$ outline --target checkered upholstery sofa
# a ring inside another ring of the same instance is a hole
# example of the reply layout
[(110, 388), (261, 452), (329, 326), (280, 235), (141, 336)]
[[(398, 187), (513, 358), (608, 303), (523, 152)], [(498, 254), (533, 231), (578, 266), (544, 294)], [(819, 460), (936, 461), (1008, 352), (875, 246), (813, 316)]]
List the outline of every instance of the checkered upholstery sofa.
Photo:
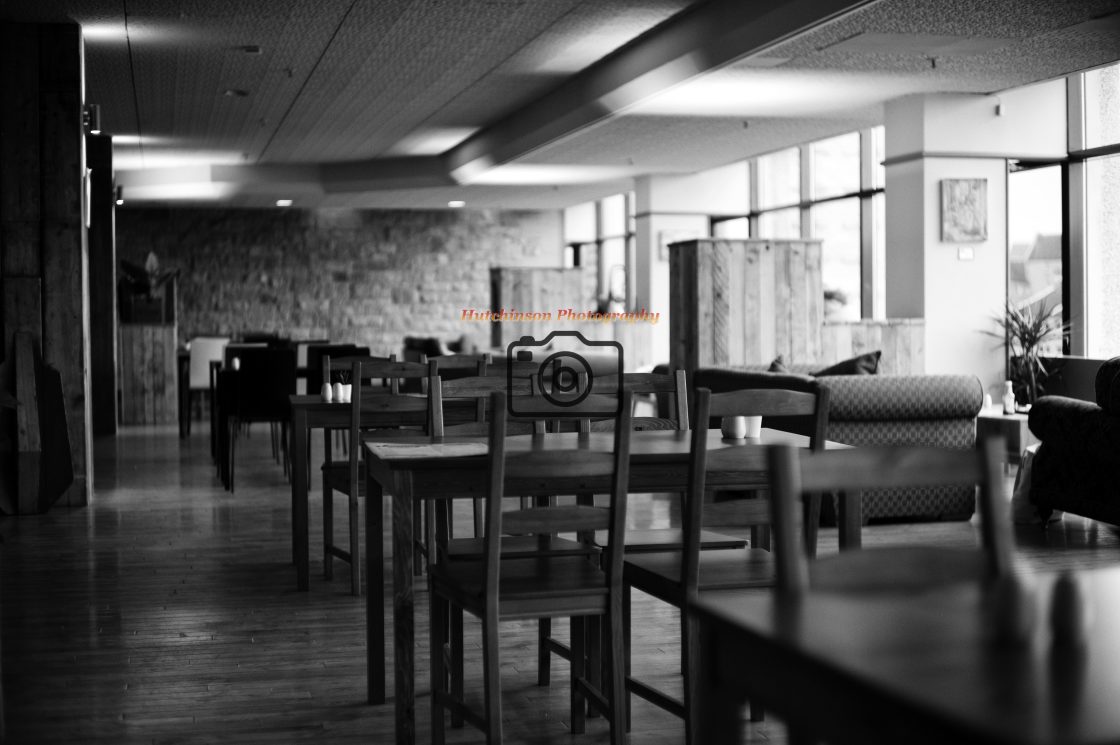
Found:
[[(829, 440), (854, 445), (918, 445), (968, 449), (975, 445), (975, 419), (983, 404), (983, 387), (978, 377), (967, 375), (841, 375), (816, 378), (830, 389)], [(864, 520), (877, 522), (968, 519), (974, 511), (974, 493), (968, 488), (937, 487), (933, 488), (869, 491), (864, 496)], [(690, 384), (716, 390), (733, 390), (736, 386), (736, 370), (708, 368), (695, 371)], [(790, 372), (806, 373), (810, 368), (791, 366)]]

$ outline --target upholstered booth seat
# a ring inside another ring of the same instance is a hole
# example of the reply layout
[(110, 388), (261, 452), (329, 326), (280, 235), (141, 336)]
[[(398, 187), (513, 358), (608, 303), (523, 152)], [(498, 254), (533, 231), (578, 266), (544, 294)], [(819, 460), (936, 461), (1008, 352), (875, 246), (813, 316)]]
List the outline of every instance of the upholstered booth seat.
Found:
[(1120, 525), (1120, 356), (1101, 364), (1095, 379), (1095, 403), (1059, 396), (1046, 396), (1037, 400), (1030, 410), (1028, 424), (1031, 431), (1041, 442), (1032, 464), (1030, 500), (1044, 519), (1054, 509)]
[[(975, 446), (975, 421), (983, 403), (983, 385), (974, 375), (929, 375), (827, 374), (814, 378), (830, 390), (827, 439), (855, 446), (880, 446), (897, 445), (969, 449)], [(971, 489), (955, 486), (870, 490), (863, 495), (864, 520), (877, 522), (969, 519), (974, 512), (975, 500)], [(755, 384), (760, 370), (701, 368), (692, 378), (694, 385), (707, 387), (714, 391), (723, 391)], [(797, 427), (764, 422), (764, 425), (797, 431)], [(811, 366), (787, 366), (789, 372), (799, 373)], [(828, 517), (827, 503), (824, 514)]]

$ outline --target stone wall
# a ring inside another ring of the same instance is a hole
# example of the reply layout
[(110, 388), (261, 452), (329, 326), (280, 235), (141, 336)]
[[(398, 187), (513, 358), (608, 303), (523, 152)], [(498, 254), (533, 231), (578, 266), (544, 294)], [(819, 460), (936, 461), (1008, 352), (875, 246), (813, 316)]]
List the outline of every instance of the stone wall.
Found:
[(246, 332), (277, 332), (295, 339), (324, 338), (368, 344), (375, 353), (399, 352), (405, 335), (430, 335), (449, 340), (468, 333), (483, 346), (489, 337), (489, 325), (460, 321), (463, 308), (489, 309), (491, 266), (560, 266), (562, 258), (560, 212), (366, 210), (124, 209), (117, 210), (117, 256), (142, 265), (149, 251), (154, 251), (163, 269), (180, 269), (178, 323), (181, 342), (198, 334), (240, 335)]

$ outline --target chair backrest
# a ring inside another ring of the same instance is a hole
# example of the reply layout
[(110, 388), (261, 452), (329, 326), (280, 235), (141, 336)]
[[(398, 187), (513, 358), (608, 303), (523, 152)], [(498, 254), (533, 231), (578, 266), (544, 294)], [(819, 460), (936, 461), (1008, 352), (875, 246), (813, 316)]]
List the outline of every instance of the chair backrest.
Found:
[(295, 342), (295, 346), (297, 351), (297, 368), (307, 368), (308, 364), (308, 348), (312, 346), (322, 346), (330, 343), (330, 339), (312, 339)]
[(320, 391), (324, 380), (322, 369), (324, 356), (337, 357), (353, 357), (370, 356), (370, 351), (368, 347), (356, 345), (352, 343), (340, 343), (336, 344), (313, 344), (308, 346), (306, 352), (306, 390), (308, 394), (315, 394)]
[[(1011, 573), (1013, 561), (1013, 541), (1007, 503), (1002, 497), (1002, 458), (1006, 448), (1002, 438), (989, 438), (970, 451), (922, 447), (860, 448), (804, 453), (787, 446), (772, 446), (768, 454), (772, 487), (771, 503), (777, 591), (794, 595), (811, 588), (844, 591), (902, 590), (929, 587), (952, 582), (993, 580)], [(849, 551), (809, 562), (797, 535), (798, 514), (793, 504), (805, 493), (822, 491), (942, 485), (975, 485), (981, 521), (982, 548), (915, 546), (878, 547)]]
[(492, 360), (490, 353), (461, 353), (463, 354), (442, 355), (430, 358), (435, 365), (436, 372), (444, 378), (449, 379), (477, 375), (485, 375)]
[(811, 421), (810, 432), (811, 450), (822, 450), (827, 437), (829, 402), (829, 389), (815, 380), (806, 380), (791, 376), (792, 388), (751, 388), (711, 394), (710, 401), (709, 418), (701, 420), (698, 413), (697, 422), (730, 416), (761, 416), (765, 418), (806, 418)]
[[(357, 494), (361, 453), (361, 432), (371, 429), (362, 425), (362, 409), (377, 408), (412, 412), (417, 422), (424, 422), (424, 428), (430, 431), (431, 414), (427, 396), (404, 396), (396, 394), (398, 384), (402, 381), (422, 381), (426, 388), (434, 370), (430, 364), (397, 361), (391, 356), (390, 358), (358, 357), (332, 362), (329, 357), (324, 359), (324, 366), (332, 370), (335, 364), (348, 364), (352, 388), (350, 406), (350, 444), (348, 458), (351, 494)], [(372, 380), (391, 380), (388, 392), (373, 390), (372, 386), (364, 386), (359, 382)]]
[[(437, 375), (430, 380), (428, 392), (432, 417), (432, 434), (441, 437), (447, 435), (488, 435), (490, 412), (487, 408), (493, 393), (502, 392), (508, 395), (527, 396), (532, 394), (530, 378), (516, 378), (511, 388), (508, 380), (503, 377), (479, 375), (446, 380)], [(475, 401), (474, 421), (448, 425), (445, 408), (448, 401), (466, 399)], [(507, 434), (517, 434), (544, 433), (546, 428), (544, 420), (531, 420), (508, 417)], [(438, 358), (432, 360), (433, 372), (438, 372)]]
[(210, 390), (210, 361), (223, 361), (223, 353), (230, 341), (229, 337), (214, 337), (201, 336), (190, 339), (189, 368), (189, 389), (194, 390)]
[(225, 346), (223, 353), (223, 367), (230, 370), (234, 365), (235, 358), (240, 362), (240, 358), (247, 352), (254, 350), (269, 348), (267, 343), (261, 342), (248, 343), (240, 342), (231, 342)]
[[(708, 425), (714, 418), (726, 416), (810, 416), (814, 418), (816, 435), (810, 438), (810, 448), (823, 448), (827, 429), (828, 389), (820, 384), (808, 386), (803, 390), (769, 389), (738, 390), (715, 394), (706, 388), (698, 388), (694, 395), (696, 417), (691, 439), (688, 490), (682, 522), (684, 533), (682, 563), (682, 580), (686, 593), (693, 594), (697, 590), (699, 578), (700, 535), (703, 527), (708, 476), (709, 472), (731, 470), (740, 466), (747, 453), (738, 447), (707, 451)], [(769, 498), (760, 497), (747, 500), (737, 500), (733, 508), (735, 518), (745, 525), (769, 525), (771, 521)], [(815, 531), (806, 527), (806, 540), (815, 554)], [(819, 515), (819, 495), (814, 495), (812, 518), (817, 519)], [(707, 508), (713, 510), (718, 506), (712, 505)]]
[[(634, 416), (632, 420), (634, 431), (653, 430), (689, 430), (687, 375), (682, 368), (669, 373), (629, 373), (600, 375), (591, 380), (592, 396), (617, 396), (619, 391), (631, 391), (635, 396), (635, 402), (641, 396), (665, 397), (669, 402), (668, 417), (646, 416)], [(589, 422), (590, 431), (608, 431), (614, 422), (608, 419)]]
[(294, 348), (271, 348), (263, 347), (245, 347), (237, 351), (241, 366), (235, 374), (237, 382), (236, 407), (237, 416), (245, 421), (287, 421), (290, 415), (290, 403), (289, 396), (296, 393), (296, 353)]
[[(486, 498), (483, 558), (485, 567), (484, 592), (495, 595), (499, 584), (502, 535), (550, 535), (562, 532), (590, 532), (606, 530), (608, 538), (602, 565), (612, 591), (620, 591), (626, 514), (626, 499), (629, 480), (632, 393), (626, 391), (616, 424), (611, 452), (588, 450), (543, 450), (531, 453), (520, 453), (514, 458), (506, 458), (507, 417), (491, 416), (488, 443), (489, 478)], [(532, 491), (549, 496), (564, 492), (561, 484), (574, 484), (582, 479), (603, 479), (610, 483), (607, 506), (567, 505), (528, 506), (518, 510), (504, 511), (502, 505), (507, 483), (515, 481), (523, 485), (518, 490), (520, 497)], [(497, 391), (490, 396), (490, 411), (506, 411), (506, 393)]]

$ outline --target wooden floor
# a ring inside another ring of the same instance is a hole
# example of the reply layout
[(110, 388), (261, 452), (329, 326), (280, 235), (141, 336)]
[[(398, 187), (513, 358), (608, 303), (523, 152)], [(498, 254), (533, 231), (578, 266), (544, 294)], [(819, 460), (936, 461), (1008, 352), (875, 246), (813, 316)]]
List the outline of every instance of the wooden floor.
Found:
[[(339, 565), (332, 583), (322, 579), (321, 560), (314, 551), (311, 592), (297, 593), (290, 557), (289, 487), (271, 455), (267, 430), (259, 426), (238, 453), (238, 490), (232, 497), (215, 480), (204, 426), (182, 443), (171, 429), (131, 429), (95, 445), (95, 493), (90, 507), (0, 521), (3, 678), (8, 743), (391, 743), (393, 705), (373, 707), (364, 703), (364, 604), (348, 594), (348, 570)], [(590, 720), (585, 736), (569, 734), (565, 663), (556, 661), (552, 688), (535, 686), (534, 627), (513, 624), (503, 636), (503, 677), (507, 743), (607, 743), (603, 720)], [(1043, 570), (1114, 563), (1120, 559), (1120, 544), (1110, 528), (1069, 517), (1060, 527), (1020, 529), (1019, 541), (1027, 565)], [(677, 616), (647, 597), (636, 597), (634, 615), (642, 621), (635, 638), (635, 669), (679, 687)], [(971, 542), (975, 529), (968, 523), (869, 527), (865, 532), (865, 544), (910, 540)], [(636, 699), (632, 743), (679, 743), (683, 732), (680, 721)], [(418, 741), (428, 737), (426, 592), (418, 597)], [(673, 517), (666, 500), (646, 497), (631, 510), (634, 525), (666, 525)], [(780, 722), (743, 725), (751, 742), (786, 742)], [(450, 742), (482, 742), (476, 730), (450, 730)], [(822, 532), (822, 552), (836, 550), (835, 529)], [(320, 544), (321, 522), (312, 514), (312, 547)], [(468, 671), (478, 659), (477, 642), (468, 652)], [(468, 627), (468, 638), (477, 640), (476, 627)]]

